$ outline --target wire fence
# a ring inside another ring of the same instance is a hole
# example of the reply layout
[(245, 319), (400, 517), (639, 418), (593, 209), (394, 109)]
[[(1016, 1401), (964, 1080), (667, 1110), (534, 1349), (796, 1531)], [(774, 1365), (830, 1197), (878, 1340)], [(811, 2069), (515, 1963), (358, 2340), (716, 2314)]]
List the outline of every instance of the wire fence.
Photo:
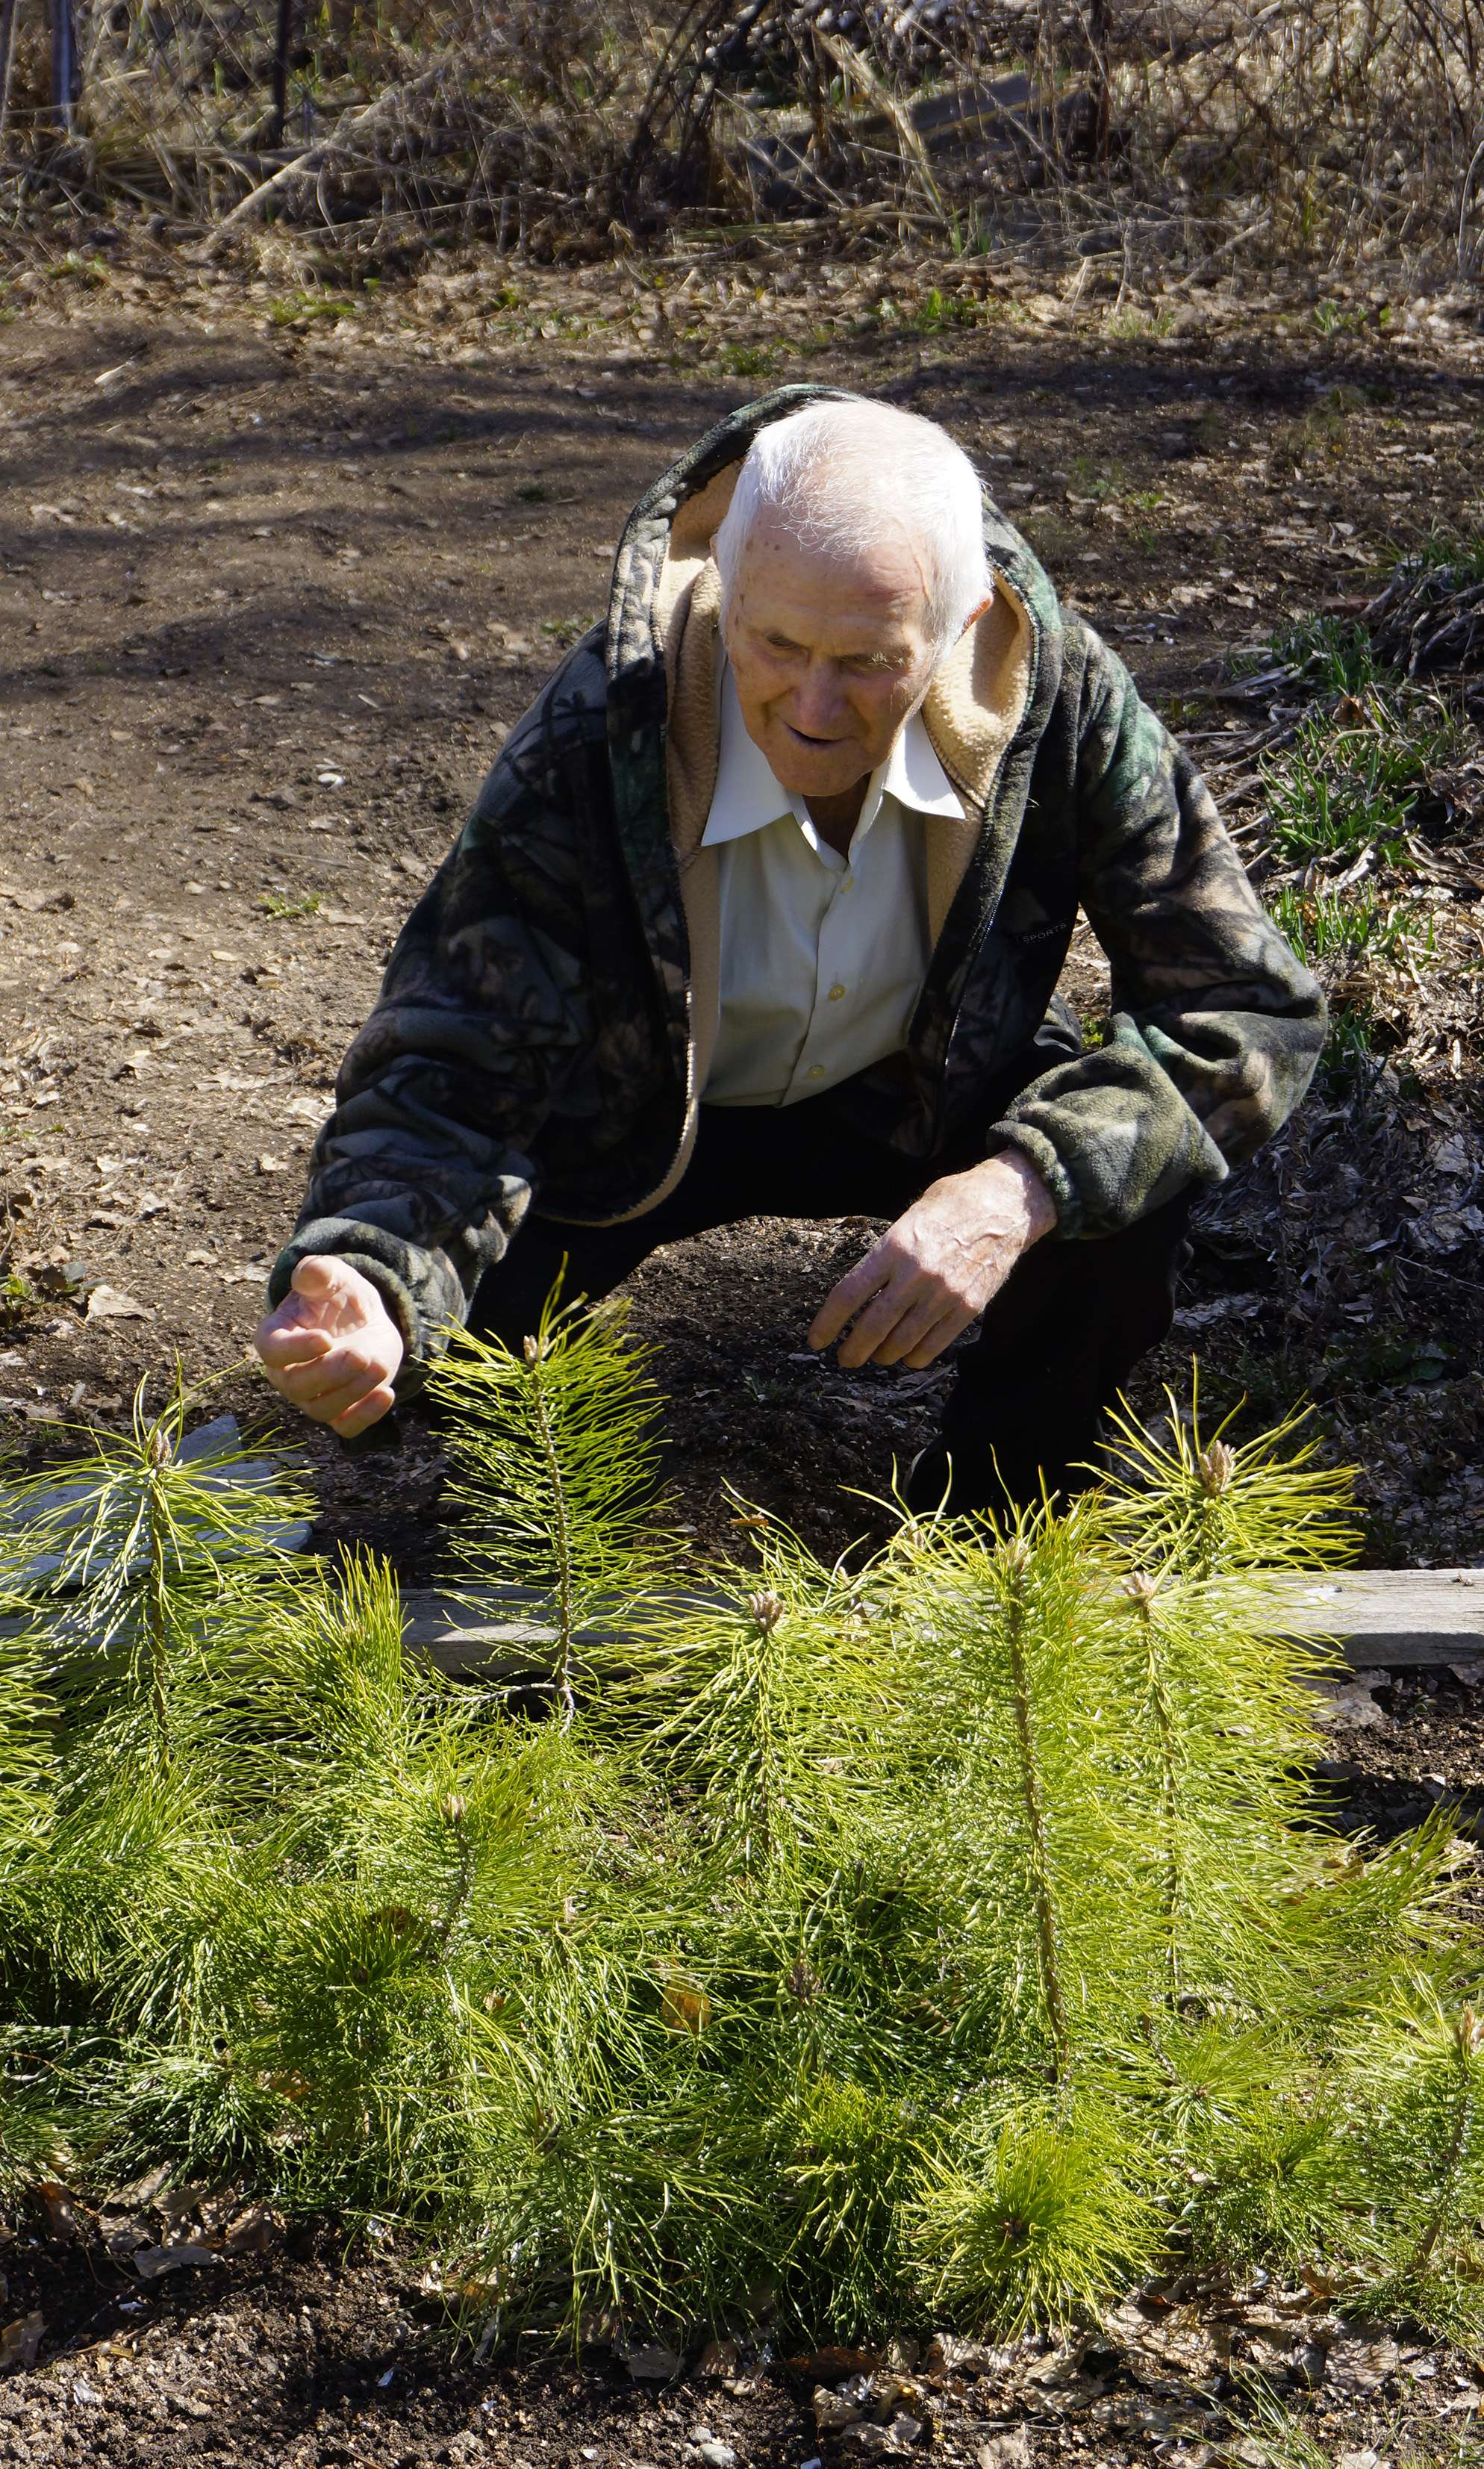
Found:
[(392, 21), (382, 0), (0, 0), (0, 200), (14, 220), (58, 196), (93, 215), (134, 207), (204, 231), (212, 246), (275, 220), (375, 248), (394, 233), (489, 235), (533, 254), (658, 244), (676, 232), (815, 234), (840, 249), (910, 230), (969, 252), (1033, 219), (1071, 240), (1112, 215), (1131, 246), (1232, 268), (1256, 253), (1346, 265), (1399, 254), (1473, 280), (1484, 265), (1484, 16), (1472, 0), (406, 0)]

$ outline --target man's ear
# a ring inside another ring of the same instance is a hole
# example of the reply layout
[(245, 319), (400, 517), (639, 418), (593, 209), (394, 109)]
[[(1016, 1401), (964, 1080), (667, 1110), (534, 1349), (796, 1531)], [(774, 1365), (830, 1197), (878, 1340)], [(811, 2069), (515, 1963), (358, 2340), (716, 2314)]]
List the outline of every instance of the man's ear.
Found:
[(993, 595), (992, 591), (975, 609), (967, 619), (961, 631), (960, 639), (970, 631), (993, 605)]

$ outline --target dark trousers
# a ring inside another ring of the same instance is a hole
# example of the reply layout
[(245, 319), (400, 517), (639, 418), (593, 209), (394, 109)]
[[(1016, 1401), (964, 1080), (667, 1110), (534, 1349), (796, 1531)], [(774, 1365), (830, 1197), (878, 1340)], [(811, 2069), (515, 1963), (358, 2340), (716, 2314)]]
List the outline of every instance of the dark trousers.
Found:
[[(960, 1353), (939, 1440), (920, 1460), (907, 1491), (912, 1507), (931, 1509), (947, 1494), (954, 1511), (1035, 1503), (1042, 1486), (1069, 1495), (1089, 1479), (1078, 1470), (1097, 1446), (1101, 1418), (1138, 1361), (1169, 1329), (1189, 1207), (1183, 1194), (1119, 1234), (1092, 1241), (1043, 1238), (1025, 1255)], [(598, 1301), (659, 1246), (751, 1215), (831, 1218), (859, 1213), (895, 1219), (936, 1179), (979, 1161), (968, 1148), (914, 1163), (846, 1125), (828, 1095), (785, 1108), (703, 1108), (692, 1164), (674, 1191), (652, 1211), (619, 1227), (590, 1229), (528, 1217), (506, 1259), (481, 1280), (470, 1317), (471, 1328), (516, 1345), (534, 1327), (565, 1258), (564, 1294)]]

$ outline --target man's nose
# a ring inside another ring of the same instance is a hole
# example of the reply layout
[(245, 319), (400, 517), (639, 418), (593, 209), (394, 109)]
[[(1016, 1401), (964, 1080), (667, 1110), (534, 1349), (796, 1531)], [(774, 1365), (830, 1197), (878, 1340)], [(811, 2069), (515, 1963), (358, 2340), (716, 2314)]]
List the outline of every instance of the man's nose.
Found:
[(811, 662), (795, 688), (791, 717), (795, 727), (807, 735), (832, 736), (841, 734), (847, 715), (847, 706), (840, 681), (832, 664)]

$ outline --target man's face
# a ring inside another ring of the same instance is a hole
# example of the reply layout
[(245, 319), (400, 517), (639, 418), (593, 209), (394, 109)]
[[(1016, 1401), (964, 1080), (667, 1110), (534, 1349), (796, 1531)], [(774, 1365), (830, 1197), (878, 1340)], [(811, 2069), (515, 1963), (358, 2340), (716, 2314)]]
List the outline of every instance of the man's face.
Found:
[(934, 664), (921, 565), (906, 542), (890, 538), (863, 563), (808, 549), (765, 518), (748, 540), (727, 612), (726, 646), (746, 727), (784, 789), (806, 797), (825, 798), (845, 794), (884, 762), (900, 730), (925, 696)]

